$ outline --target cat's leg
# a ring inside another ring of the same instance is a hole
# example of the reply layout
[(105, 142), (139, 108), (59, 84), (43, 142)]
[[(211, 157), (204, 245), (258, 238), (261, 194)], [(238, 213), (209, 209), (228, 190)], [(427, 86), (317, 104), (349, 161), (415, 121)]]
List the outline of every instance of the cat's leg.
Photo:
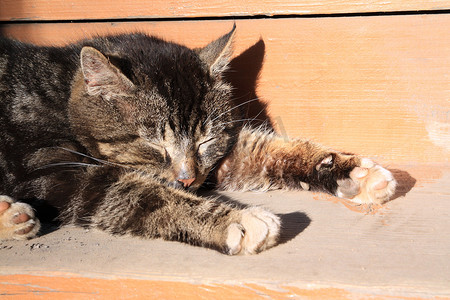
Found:
[(238, 141), (233, 151), (223, 162), (217, 171), (217, 179), (220, 187), (224, 189), (241, 190), (253, 190), (275, 188), (298, 188), (324, 191), (340, 197), (348, 199), (359, 204), (371, 203), (379, 204), (388, 200), (395, 192), (396, 182), (390, 172), (367, 158), (361, 158), (355, 155), (342, 153), (309, 141), (296, 139), (290, 140), (269, 132), (245, 129), (240, 134)]
[[(242, 253), (253, 254), (275, 245), (278, 238), (280, 227), (280, 218), (262, 208), (241, 206), (237, 204), (225, 203), (215, 199), (203, 198), (181, 190), (171, 188), (156, 181), (152, 177), (136, 173), (127, 173), (120, 175), (116, 181), (106, 188), (103, 199), (94, 199), (98, 204), (88, 215), (80, 215), (76, 218), (83, 219), (90, 218), (90, 225), (113, 234), (127, 234), (147, 238), (162, 238), (212, 248), (231, 255)], [(92, 199), (89, 195), (85, 195), (83, 200)], [(85, 202), (85, 207), (94, 205)], [(81, 204), (78, 199), (75, 204)]]
[(11, 240), (9, 239), (22, 240), (31, 238), (36, 236), (40, 228), (40, 222), (35, 216), (34, 212), (30, 205), (24, 203), (16, 202), (10, 197), (4, 195), (0, 195), (0, 240)]

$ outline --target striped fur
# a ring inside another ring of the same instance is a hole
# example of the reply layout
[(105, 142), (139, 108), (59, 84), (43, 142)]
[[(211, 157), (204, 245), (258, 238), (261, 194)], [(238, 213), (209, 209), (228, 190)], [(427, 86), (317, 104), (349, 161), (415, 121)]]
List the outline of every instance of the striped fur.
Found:
[[(237, 190), (267, 190), (273, 188), (311, 188), (354, 199), (361, 202), (383, 202), (393, 194), (395, 183), (389, 172), (354, 155), (344, 154), (304, 140), (287, 141), (270, 131), (242, 127), (239, 106), (232, 105), (232, 87), (222, 78), (231, 57), (233, 30), (201, 49), (192, 49), (143, 34), (129, 34), (94, 38), (63, 47), (40, 47), (0, 38), (0, 194), (5, 195), (0, 197), (0, 239), (22, 239), (34, 237), (39, 231), (39, 218), (48, 215), (64, 223), (95, 227), (114, 234), (128, 234), (148, 238), (163, 238), (216, 249), (228, 254), (255, 253), (276, 245), (281, 225), (279, 217), (263, 209), (198, 197), (194, 192), (209, 177), (215, 177), (219, 188)], [(388, 186), (373, 193), (373, 186), (378, 187), (386, 182)], [(25, 201), (37, 209), (38, 216)]]

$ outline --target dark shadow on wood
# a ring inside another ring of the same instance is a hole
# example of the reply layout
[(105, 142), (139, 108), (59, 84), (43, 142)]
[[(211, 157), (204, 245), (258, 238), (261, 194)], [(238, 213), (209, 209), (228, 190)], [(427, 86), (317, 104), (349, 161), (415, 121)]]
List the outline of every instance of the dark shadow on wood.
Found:
[(265, 124), (271, 129), (273, 125), (266, 111), (267, 104), (261, 101), (256, 94), (256, 87), (260, 72), (262, 68), (265, 54), (265, 43), (261, 38), (257, 43), (249, 48), (231, 61), (230, 67), (225, 76), (225, 80), (229, 82), (233, 87), (233, 105), (240, 106), (241, 114), (246, 121), (244, 124), (248, 124), (254, 126)]
[(28, 204), (32, 206), (35, 212), (36, 217), (38, 218), (41, 223), (41, 228), (38, 235), (43, 236), (59, 229), (61, 224), (61, 223), (56, 220), (59, 214), (58, 210), (53, 206), (45, 202), (45, 201), (33, 198), (28, 199), (20, 199), (20, 201)]
[(61, 228), (57, 222), (53, 223), (43, 222), (45, 223), (41, 223), (41, 228), (39, 231), (38, 237), (39, 236), (44, 236), (53, 232), (56, 231)]
[[(311, 221), (307, 214), (300, 212), (291, 212), (293, 213), (281, 214), (276, 214), (281, 220), (281, 225), (280, 236), (278, 244), (283, 244), (288, 242), (293, 239), (302, 232), (310, 225)], [(228, 203), (236, 207), (244, 208), (250, 206), (247, 204), (245, 204), (220, 193), (214, 190), (207, 190), (203, 189), (198, 192), (198, 196), (212, 197), (224, 202)]]
[(293, 239), (307, 228), (311, 224), (311, 219), (305, 213), (299, 212), (293, 212), (287, 214), (277, 215), (280, 217), (282, 226), (281, 229), (279, 241), (279, 244), (283, 244), (288, 242)]
[(391, 200), (391, 201), (396, 199), (400, 197), (404, 197), (415, 185), (416, 183), (416, 179), (411, 176), (408, 172), (402, 170), (396, 169), (389, 169), (389, 170), (393, 175), (395, 179), (397, 182), (397, 186), (396, 191), (394, 195)]

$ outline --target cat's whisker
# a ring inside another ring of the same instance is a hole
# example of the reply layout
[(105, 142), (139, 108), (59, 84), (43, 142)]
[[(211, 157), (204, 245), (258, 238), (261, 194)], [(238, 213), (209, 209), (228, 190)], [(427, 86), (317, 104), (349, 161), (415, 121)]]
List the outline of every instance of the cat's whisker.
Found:
[(79, 152), (78, 151), (63, 147), (54, 147), (56, 148), (67, 151), (68, 152), (82, 156), (87, 158), (92, 159), (99, 162), (107, 162), (102, 160), (86, 154)]
[(102, 167), (102, 165), (89, 164), (85, 163), (73, 162), (62, 162), (58, 163), (54, 163), (45, 165), (35, 169), (36, 170), (45, 169), (53, 167), (61, 166), (78, 167)]
[(218, 127), (222, 127), (228, 124), (239, 122), (252, 121), (258, 120), (261, 121), (265, 121), (261, 119), (250, 118), (246, 118), (248, 119), (243, 119), (235, 120), (223, 123), (221, 123), (212, 127), (212, 129), (214, 129)]
[[(240, 104), (233, 107), (220, 114), (210, 121), (212, 122), (216, 120), (225, 114), (231, 111), (244, 105), (252, 102), (255, 101), (259, 100), (259, 98), (254, 98)], [(203, 124), (204, 124), (209, 120), (209, 116), (204, 122)]]
[(132, 167), (125, 165), (117, 163), (107, 161), (93, 157), (94, 156), (87, 155), (77, 151), (63, 147), (55, 147), (69, 152), (75, 154), (91, 159), (98, 162), (102, 164), (108, 165), (117, 166), (130, 169), (134, 169)]
[(259, 120), (257, 121), (262, 121), (263, 123), (263, 124), (268, 121), (267, 120), (257, 119), (262, 112), (265, 111), (265, 107), (263, 107), (257, 115), (250, 120), (249, 120), (248, 124), (249, 124), (254, 121)]
[[(210, 112), (209, 112), (208, 116), (204, 122), (203, 123), (203, 124), (207, 124), (206, 123), (216, 112), (217, 111), (221, 108), (221, 106), (217, 106)], [(250, 96), (250, 92), (248, 92), (238, 97), (234, 97), (228, 100), (231, 102), (233, 102), (239, 100), (248, 96), (249, 94)]]
[[(250, 94), (250, 92), (248, 92), (242, 95), (237, 97), (233, 97), (228, 100), (230, 101), (228, 102), (233, 103), (244, 98), (248, 97)], [(207, 119), (212, 118), (210, 117), (214, 116), (214, 113), (222, 107), (219, 106), (215, 108), (214, 109), (214, 110), (210, 112)], [(254, 99), (253, 97), (252, 99)]]

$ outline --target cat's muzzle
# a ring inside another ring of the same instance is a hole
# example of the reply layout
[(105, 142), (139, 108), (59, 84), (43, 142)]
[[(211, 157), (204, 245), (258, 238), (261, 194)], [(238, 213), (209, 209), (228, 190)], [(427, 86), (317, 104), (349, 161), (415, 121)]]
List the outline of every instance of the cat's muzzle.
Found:
[(195, 178), (191, 179), (183, 180), (175, 180), (168, 183), (168, 186), (174, 188), (178, 189), (183, 190), (195, 191), (197, 188), (193, 186), (192, 185), (192, 184), (195, 180)]

